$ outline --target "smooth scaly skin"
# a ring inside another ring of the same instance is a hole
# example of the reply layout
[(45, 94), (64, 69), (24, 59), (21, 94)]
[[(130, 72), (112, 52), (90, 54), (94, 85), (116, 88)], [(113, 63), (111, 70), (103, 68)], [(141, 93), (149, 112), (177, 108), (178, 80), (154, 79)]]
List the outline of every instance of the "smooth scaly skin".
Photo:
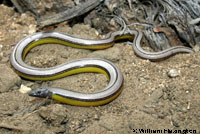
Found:
[(52, 98), (61, 102), (73, 105), (86, 106), (95, 106), (102, 105), (108, 103), (114, 99), (120, 94), (123, 81), (123, 76), (119, 69), (112, 63), (106, 60), (102, 59), (97, 59), (93, 58), (87, 59), (82, 59), (73, 61), (53, 67), (49, 68), (38, 68), (32, 67), (28, 65), (23, 61), (26, 55), (30, 49), (39, 45), (44, 44), (50, 43), (57, 44), (61, 44), (77, 48), (89, 49), (93, 49), (95, 50), (100, 49), (104, 49), (112, 46), (116, 40), (125, 39), (134, 39), (133, 44), (133, 48), (136, 54), (141, 57), (152, 60), (161, 59), (169, 56), (176, 53), (181, 52), (193, 52), (193, 50), (189, 48), (181, 46), (172, 47), (163, 51), (157, 52), (147, 52), (141, 48), (140, 44), (142, 37), (142, 32), (135, 30), (128, 30), (123, 32), (121, 31), (115, 32), (111, 34), (108, 38), (100, 40), (90, 40), (73, 37), (62, 33), (54, 32), (44, 32), (36, 33), (25, 38), (18, 43), (15, 48), (10, 58), (11, 64), (15, 68), (19, 75), (25, 78), (33, 80), (51, 80), (56, 79), (75, 74), (86, 72), (96, 72), (105, 74), (109, 80), (109, 84), (103, 89), (98, 92), (94, 93), (88, 94), (81, 93), (59, 88), (45, 87), (39, 88), (29, 93), (29, 95), (39, 97), (47, 97)]

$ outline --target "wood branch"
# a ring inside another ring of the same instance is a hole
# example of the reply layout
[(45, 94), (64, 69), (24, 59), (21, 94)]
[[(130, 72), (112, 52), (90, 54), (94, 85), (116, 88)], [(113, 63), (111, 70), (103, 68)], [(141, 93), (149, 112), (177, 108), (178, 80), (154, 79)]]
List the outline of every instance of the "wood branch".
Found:
[(41, 27), (43, 27), (59, 23), (66, 21), (79, 16), (84, 14), (98, 6), (103, 0), (88, 0), (88, 1), (84, 3), (81, 5), (75, 6), (74, 8), (70, 9), (64, 11), (51, 16), (39, 19), (38, 20), (38, 25)]
[(38, 16), (38, 14), (36, 10), (36, 5), (34, 4), (36, 4), (34, 0), (11, 0), (11, 1), (15, 7), (18, 11), (19, 13), (23, 13), (27, 11), (28, 10), (34, 14), (32, 15)]
[(16, 8), (20, 13), (22, 13), (26, 10), (22, 8), (22, 5), (21, 7), (17, 0), (11, 0), (11, 1)]

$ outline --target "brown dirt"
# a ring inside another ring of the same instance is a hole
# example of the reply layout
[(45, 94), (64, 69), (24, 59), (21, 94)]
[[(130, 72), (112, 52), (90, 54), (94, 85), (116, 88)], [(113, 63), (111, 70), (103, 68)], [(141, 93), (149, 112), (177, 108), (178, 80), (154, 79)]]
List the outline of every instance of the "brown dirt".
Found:
[[(36, 31), (35, 22), (33, 18), (28, 14), (19, 15), (11, 8), (0, 5), (0, 43), (3, 47), (0, 51), (0, 63), (1, 67), (0, 88), (0, 133), (4, 134), (17, 133), (22, 133), (26, 134), (31, 133), (41, 134), (68, 133), (106, 133), (110, 134), (135, 133), (134, 130), (139, 133), (139, 129), (148, 130), (185, 130), (185, 129), (200, 131), (200, 52), (189, 54), (178, 54), (160, 62), (153, 62), (139, 58), (134, 53), (131, 46), (126, 43), (116, 43), (113, 47), (106, 50), (95, 51), (83, 50), (57, 45), (50, 45), (39, 46), (30, 51), (26, 59), (26, 63), (40, 67), (48, 67), (63, 63), (72, 60), (87, 57), (102, 57), (113, 61), (119, 67), (123, 74), (124, 78), (124, 86), (121, 95), (116, 99), (107, 105), (96, 107), (80, 107), (63, 104), (52, 100), (35, 98), (19, 92), (20, 85), (22, 84), (33, 88), (43, 86), (61, 87), (83, 92), (93, 92), (106, 86), (106, 79), (104, 75), (89, 73), (76, 75), (53, 81), (41, 82), (37, 82), (20, 79), (12, 72), (9, 60), (9, 56), (17, 42), (24, 37)], [(75, 36), (86, 38), (99, 38), (95, 29), (90, 28), (88, 25), (78, 24), (72, 27), (66, 26), (57, 28), (56, 31), (62, 31)], [(180, 75), (174, 78), (169, 78), (168, 73), (171, 69), (180, 70)], [(2, 68), (8, 68), (7, 72)]]

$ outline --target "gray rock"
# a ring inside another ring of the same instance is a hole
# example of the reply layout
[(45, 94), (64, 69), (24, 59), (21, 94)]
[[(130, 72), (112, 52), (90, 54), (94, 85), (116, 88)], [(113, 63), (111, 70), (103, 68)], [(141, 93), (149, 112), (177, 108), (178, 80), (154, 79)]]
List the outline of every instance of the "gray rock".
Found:
[(153, 103), (155, 103), (159, 102), (159, 99), (163, 96), (163, 92), (162, 89), (158, 89), (156, 90), (152, 93), (150, 98)]
[(9, 67), (5, 64), (0, 64), (0, 92), (5, 92), (12, 88), (13, 86), (18, 85), (19, 85), (19, 84), (21, 80), (19, 76)]
[(41, 117), (50, 123), (54, 126), (60, 126), (62, 123), (67, 122), (68, 118), (67, 113), (67, 107), (66, 109), (63, 105), (59, 104), (50, 104), (52, 105), (48, 105), (47, 107), (43, 107), (38, 111), (40, 112), (38, 112)]

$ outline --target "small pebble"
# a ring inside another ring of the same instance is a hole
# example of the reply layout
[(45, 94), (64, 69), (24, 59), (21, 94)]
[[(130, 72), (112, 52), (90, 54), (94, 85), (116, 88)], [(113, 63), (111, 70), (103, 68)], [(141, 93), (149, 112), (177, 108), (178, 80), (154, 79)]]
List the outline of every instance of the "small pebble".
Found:
[(0, 53), (2, 51), (3, 45), (0, 45)]
[(193, 48), (195, 52), (199, 52), (200, 50), (200, 45), (195, 45)]
[(19, 90), (20, 92), (24, 94), (30, 92), (32, 89), (22, 84)]
[(98, 114), (95, 114), (94, 117), (95, 120), (99, 120), (100, 118)]
[(172, 78), (176, 77), (180, 75), (180, 70), (175, 69), (171, 69), (171, 71), (170, 69), (168, 73), (167, 73), (170, 78)]
[(29, 25), (29, 29), (28, 33), (31, 34), (35, 33), (36, 31), (36, 25)]

